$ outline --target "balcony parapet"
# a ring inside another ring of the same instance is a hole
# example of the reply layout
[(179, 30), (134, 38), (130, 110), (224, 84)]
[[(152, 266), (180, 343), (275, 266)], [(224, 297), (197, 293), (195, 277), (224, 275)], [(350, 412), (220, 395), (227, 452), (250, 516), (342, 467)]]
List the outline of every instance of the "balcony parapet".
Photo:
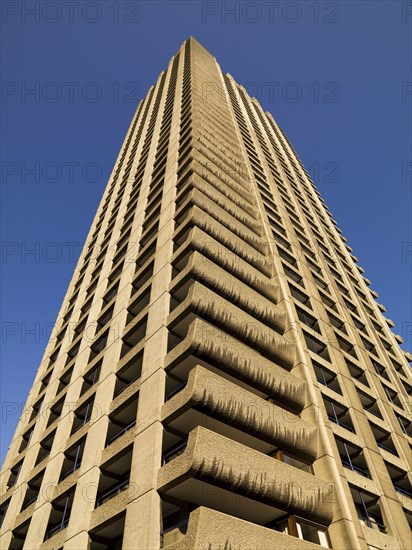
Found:
[(285, 451), (290, 451), (295, 455), (311, 462), (316, 459), (318, 446), (317, 427), (306, 422), (286, 411), (280, 407), (267, 401), (232, 382), (199, 365), (191, 369), (186, 387), (163, 405), (162, 414), (162, 422), (168, 424), (191, 408), (195, 408), (208, 415)]
[(272, 277), (274, 270), (274, 264), (270, 256), (264, 256), (239, 237), (232, 231), (226, 227), (196, 206), (193, 206), (189, 214), (182, 224), (178, 227), (173, 236), (174, 239), (178, 239), (181, 234), (188, 229), (195, 226), (201, 229), (227, 248), (233, 253), (242, 258), (247, 262), (251, 264), (268, 277)]
[(193, 356), (204, 360), (237, 379), (246, 383), (295, 411), (300, 412), (305, 404), (305, 382), (288, 372), (293, 366), (294, 360), (288, 353), (290, 351), (289, 346), (279, 349), (278, 359), (276, 363), (264, 357), (252, 348), (203, 320), (196, 317), (190, 325), (186, 337), (169, 352), (165, 359), (165, 369), (170, 370), (181, 363), (186, 358)]
[[(192, 279), (199, 281), (209, 288), (215, 291), (225, 298), (229, 300), (235, 305), (242, 308), (263, 321), (271, 316), (271, 311), (274, 307), (273, 303), (279, 301), (279, 287), (272, 282), (272, 299), (270, 300), (232, 275), (227, 271), (198, 252), (194, 251), (191, 255), (185, 267), (172, 282), (170, 286), (170, 292), (184, 285)], [(259, 303), (259, 307), (256, 307), (255, 303)]]
[(189, 478), (194, 478), (248, 498), (325, 525), (329, 525), (333, 518), (336, 495), (335, 485), (243, 445), (228, 438), (199, 426), (190, 432), (186, 449), (183, 453), (170, 461), (159, 470), (158, 479), (158, 491), (166, 492)]
[(219, 549), (242, 550), (248, 549), (259, 550), (266, 550), (278, 548), (284, 550), (320, 550), (318, 545), (270, 529), (206, 507), (200, 506), (190, 514), (186, 535), (180, 540), (167, 546), (167, 550), (202, 550)]
[[(277, 360), (279, 355), (279, 347), (287, 357), (295, 358), (295, 346), (278, 335), (285, 332), (287, 318), (285, 312), (274, 304), (270, 310), (260, 306), (259, 302), (247, 302), (248, 309), (255, 309), (264, 320), (265, 324), (253, 316), (195, 280), (191, 286), (185, 299), (169, 316), (167, 321), (169, 326), (174, 326), (191, 312), (198, 315), (233, 335), (254, 348), (259, 350), (266, 356)], [(233, 292), (235, 300), (237, 295)]]
[(276, 303), (279, 301), (279, 289), (268, 277), (264, 275), (257, 269), (249, 264), (244, 260), (236, 255), (228, 248), (223, 245), (199, 228), (194, 226), (190, 231), (187, 239), (175, 253), (172, 260), (173, 262), (186, 253), (189, 246), (194, 250), (200, 252), (203, 256), (208, 258), (228, 272), (233, 274), (247, 285), (253, 288), (270, 300)]
[(175, 219), (179, 221), (179, 216), (186, 213), (191, 206), (196, 206), (202, 210), (238, 236), (259, 252), (265, 256), (268, 252), (268, 244), (261, 237), (257, 235), (241, 221), (232, 215), (230, 211), (230, 203), (226, 198), (227, 204), (223, 207), (220, 206), (197, 189), (192, 189), (187, 195), (184, 202), (179, 207), (175, 214)]

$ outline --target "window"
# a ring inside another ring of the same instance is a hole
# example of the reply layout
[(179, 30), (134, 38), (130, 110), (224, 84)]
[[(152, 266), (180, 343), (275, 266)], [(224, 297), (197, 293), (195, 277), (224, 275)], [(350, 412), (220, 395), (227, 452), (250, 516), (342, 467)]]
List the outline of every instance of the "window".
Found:
[(289, 284), (290, 289), (292, 297), (304, 304), (311, 309), (311, 305), (309, 297), (303, 292), (299, 289), (293, 285)]
[(372, 529), (378, 530), (381, 532), (386, 533), (386, 528), (383, 522), (382, 516), (379, 504), (379, 497), (350, 486), (352, 496), (358, 515), (359, 520), (361, 524)]
[(2, 526), (5, 516), (7, 512), (8, 507), (10, 503), (11, 498), (10, 498), (2, 504), (0, 506), (0, 527)]
[(316, 331), (316, 332), (321, 333), (317, 319), (303, 310), (303, 309), (296, 306), (296, 310), (298, 315), (299, 320), (309, 327)]
[(313, 360), (312, 359), (312, 363), (318, 382), (327, 387), (340, 394), (342, 394), (341, 388), (337, 378), (337, 374), (321, 365), (321, 364)]
[(397, 467), (386, 461), (384, 461), (395, 490), (395, 491), (401, 495), (412, 499), (412, 493), (410, 483), (408, 479), (407, 472)]
[(93, 397), (89, 399), (77, 409), (74, 413), (74, 419), (72, 428), (71, 435), (82, 427), (91, 419), (92, 415), (94, 399), (94, 394)]
[(52, 508), (49, 519), (44, 540), (47, 540), (59, 532), (66, 528), (69, 522), (74, 496), (75, 489), (73, 488), (68, 491), (54, 500), (52, 503)]
[(7, 484), (7, 489), (15, 485), (17, 481), (22, 467), (23, 461), (22, 459), (21, 461), (11, 468), (10, 475)]
[(313, 337), (304, 331), (303, 332), (304, 336), (308, 349), (314, 353), (327, 361), (331, 360), (330, 359), (326, 344), (325, 344), (316, 338)]
[(350, 355), (355, 358), (357, 358), (357, 355), (354, 348), (354, 345), (349, 341), (337, 334), (336, 333), (336, 338), (340, 348), (344, 351)]
[(367, 411), (381, 419), (384, 419), (378, 405), (377, 400), (373, 396), (362, 391), (357, 388), (358, 395), (362, 405), (363, 409)]
[(348, 368), (349, 372), (352, 377), (365, 385), (369, 387), (369, 384), (366, 376), (366, 372), (359, 366), (345, 358), (345, 361)]
[(370, 478), (370, 474), (367, 465), (363, 452), (361, 448), (346, 440), (335, 435), (335, 438), (339, 453), (343, 466), (364, 476)]
[(27, 487), (25, 497), (22, 504), (21, 511), (25, 510), (27, 508), (32, 504), (37, 501), (45, 471), (44, 468), (42, 471), (29, 481), (28, 480)]
[(398, 407), (402, 408), (402, 404), (398, 396), (397, 392), (383, 384), (382, 385), (384, 390), (388, 398), (389, 402)]
[(329, 398), (323, 395), (323, 400), (327, 413), (329, 420), (342, 427), (354, 433), (355, 432), (350, 415), (348, 408), (342, 405), (336, 401)]
[(300, 539), (314, 543), (326, 548), (332, 548), (326, 527), (295, 516), (287, 516), (280, 519), (278, 519), (265, 525), (265, 527), (296, 537)]
[(98, 382), (101, 370), (102, 360), (101, 360), (83, 375), (83, 383), (80, 395), (81, 396), (87, 391), (95, 384)]
[(396, 456), (398, 456), (398, 454), (390, 433), (386, 430), (375, 424), (370, 422), (370, 425), (378, 447), (379, 447)]
[(106, 447), (112, 443), (134, 427), (136, 423), (137, 410), (138, 406), (138, 395), (135, 394), (124, 403), (112, 412), (109, 416), (109, 422), (106, 439)]
[(83, 437), (64, 453), (64, 460), (61, 471), (60, 476), (59, 482), (61, 481), (77, 470), (80, 467), (84, 449), (86, 440), (86, 437)]
[(132, 456), (132, 444), (107, 462), (103, 464), (100, 468), (101, 473), (97, 493), (95, 505), (96, 507), (100, 506), (109, 500), (128, 488), (129, 484), (130, 472)]
[(51, 433), (40, 442), (40, 447), (36, 460), (35, 467), (38, 464), (48, 456), (49, 456), (53, 443), (56, 432), (54, 429)]

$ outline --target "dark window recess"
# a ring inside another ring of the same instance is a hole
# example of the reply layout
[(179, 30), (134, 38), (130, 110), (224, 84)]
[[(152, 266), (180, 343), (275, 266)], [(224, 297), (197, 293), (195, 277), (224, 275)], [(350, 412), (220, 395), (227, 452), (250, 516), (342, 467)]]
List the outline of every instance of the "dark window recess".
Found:
[(323, 395), (323, 399), (329, 420), (342, 427), (354, 433), (355, 431), (350, 415), (348, 408), (333, 400)]
[(379, 503), (379, 497), (360, 490), (354, 487), (350, 486), (352, 496), (358, 515), (359, 520), (362, 525), (381, 532), (386, 533), (386, 528), (383, 521)]
[(363, 452), (361, 448), (335, 435), (335, 438), (339, 453), (343, 466), (356, 472), (366, 477), (370, 478), (370, 474), (367, 465)]
[(321, 332), (317, 319), (300, 308), (296, 306), (296, 310), (298, 315), (299, 320), (302, 322), (307, 326), (311, 328), (320, 334)]
[(344, 351), (353, 357), (357, 359), (357, 355), (355, 351), (354, 344), (340, 336), (341, 335), (336, 334), (336, 339), (339, 345), (340, 349)]
[(21, 461), (11, 468), (10, 473), (7, 484), (7, 488), (14, 486), (17, 482), (23, 464), (23, 460), (21, 460)]
[(140, 353), (135, 356), (120, 370), (116, 374), (116, 380), (113, 398), (115, 398), (119, 395), (128, 387), (140, 378), (142, 369), (143, 355), (143, 349)]
[(294, 298), (308, 307), (312, 309), (309, 297), (303, 292), (299, 289), (293, 285), (289, 284), (290, 289), (292, 297)]
[(27, 508), (32, 504), (37, 501), (45, 471), (44, 469), (27, 483), (27, 488), (25, 496), (22, 504), (21, 511), (25, 510)]
[(377, 374), (389, 381), (391, 381), (390, 380), (389, 376), (385, 367), (376, 361), (371, 359), (371, 362)]
[(399, 468), (384, 460), (386, 466), (394, 488), (396, 492), (402, 496), (405, 496), (412, 499), (412, 492), (408, 476), (406, 471)]
[(352, 362), (345, 358), (345, 361), (348, 368), (349, 372), (352, 377), (365, 385), (369, 387), (369, 384), (364, 369)]
[(34, 426), (31, 428), (23, 434), (22, 439), (22, 441), (19, 449), (19, 453), (26, 449), (30, 442), (32, 435), (34, 431)]
[(89, 357), (89, 363), (100, 353), (104, 350), (107, 344), (108, 339), (109, 335), (109, 328), (105, 333), (98, 338), (91, 346), (91, 351)]
[(320, 357), (326, 360), (326, 361), (330, 361), (330, 357), (327, 349), (327, 345), (322, 342), (316, 338), (313, 337), (305, 332), (303, 332), (307, 347), (311, 351)]
[(404, 433), (410, 437), (412, 437), (412, 421), (409, 419), (396, 413), (395, 414), (401, 429)]
[(123, 344), (121, 351), (121, 359), (134, 347), (144, 339), (146, 334), (147, 322), (148, 317), (147, 313), (143, 318), (133, 325), (122, 338)]
[(83, 376), (83, 383), (80, 395), (81, 396), (87, 391), (94, 385), (98, 382), (101, 370), (102, 360), (101, 360), (88, 371)]
[(48, 540), (53, 536), (67, 527), (69, 522), (75, 492), (75, 488), (74, 487), (53, 501), (52, 502), (52, 507), (45, 535), (44, 540)]
[(86, 440), (86, 436), (80, 440), (73, 446), (64, 453), (64, 460), (61, 471), (59, 481), (61, 481), (77, 470), (80, 467)]
[(74, 368), (73, 366), (65, 372), (59, 379), (59, 384), (57, 390), (56, 395), (60, 393), (63, 389), (69, 385)]
[(132, 445), (131, 445), (125, 449), (100, 467), (101, 473), (97, 493), (95, 506), (98, 507), (128, 488), (129, 484), (132, 455)]
[(383, 384), (382, 385), (389, 402), (398, 407), (402, 408), (402, 404), (398, 396), (397, 392)]
[(1, 527), (4, 521), (11, 498), (10, 498), (4, 502), (0, 505), (0, 527)]
[(108, 446), (135, 426), (136, 422), (138, 403), (138, 394), (134, 394), (134, 395), (109, 415), (109, 421), (106, 439), (106, 446)]
[(24, 522), (12, 531), (12, 537), (8, 548), (11, 550), (19, 550), (23, 549), (30, 524), (31, 517)]
[(77, 409), (74, 413), (74, 419), (71, 434), (75, 433), (78, 430), (83, 426), (90, 420), (92, 416), (94, 399), (94, 394), (91, 399), (89, 399)]
[(38, 464), (48, 456), (49, 456), (53, 443), (56, 432), (54, 429), (51, 433), (40, 442), (40, 448), (36, 459), (35, 466)]
[(312, 359), (312, 363), (318, 382), (325, 386), (342, 395), (342, 391), (339, 383), (337, 378), (337, 374), (330, 370), (326, 368), (322, 365), (313, 360)]
[(364, 410), (365, 410), (376, 416), (381, 419), (384, 419), (378, 405), (377, 400), (373, 396), (362, 391), (357, 388), (358, 395)]
[(398, 455), (395, 445), (391, 436), (388, 431), (373, 423), (370, 423), (371, 428), (377, 444), (379, 447), (396, 456)]
[(61, 415), (63, 410), (65, 398), (65, 396), (64, 396), (56, 402), (50, 409), (50, 413), (48, 421), (47, 426), (48, 427), (56, 421)]

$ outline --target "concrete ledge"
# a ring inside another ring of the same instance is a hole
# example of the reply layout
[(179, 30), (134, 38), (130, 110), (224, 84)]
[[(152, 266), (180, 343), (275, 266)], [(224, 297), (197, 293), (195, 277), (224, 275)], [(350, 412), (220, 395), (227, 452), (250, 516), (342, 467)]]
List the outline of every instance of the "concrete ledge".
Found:
[(198, 365), (190, 371), (187, 387), (164, 404), (162, 411), (162, 422), (166, 424), (186, 411), (193, 408), (251, 435), (302, 458), (312, 461), (316, 460), (318, 445), (317, 427), (301, 420), (290, 413), (210, 371)]
[(198, 427), (190, 432), (186, 450), (161, 468), (158, 475), (158, 490), (165, 492), (190, 478), (195, 478), (202, 481), (285, 511), (329, 526), (333, 518), (336, 493), (335, 484), (323, 480), (202, 427)]
[(181, 541), (165, 546), (170, 550), (216, 550), (220, 549), (241, 550), (320, 550), (318, 545), (293, 537), (211, 509), (201, 506), (190, 514), (188, 529), (185, 537)]
[(300, 412), (305, 405), (305, 382), (288, 372), (292, 367), (294, 359), (290, 357), (288, 347), (278, 349), (278, 359), (276, 363), (264, 357), (253, 349), (201, 319), (197, 318), (191, 323), (186, 337), (167, 354), (165, 361), (165, 369), (169, 371), (190, 355), (205, 360), (219, 369), (248, 384), (295, 411)]

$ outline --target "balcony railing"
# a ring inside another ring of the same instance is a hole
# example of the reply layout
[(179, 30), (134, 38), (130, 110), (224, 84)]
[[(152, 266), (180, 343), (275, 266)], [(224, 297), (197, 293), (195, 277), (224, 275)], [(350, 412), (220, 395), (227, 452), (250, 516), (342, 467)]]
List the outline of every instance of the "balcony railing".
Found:
[(49, 539), (57, 533), (61, 531), (66, 528), (69, 522), (69, 517), (65, 518), (67, 519), (64, 519), (56, 525), (47, 531), (44, 540), (48, 540)]
[(133, 420), (133, 421), (117, 433), (109, 439), (106, 443), (106, 447), (107, 447), (117, 439), (121, 437), (121, 436), (132, 428), (136, 425), (136, 420)]
[(179, 528), (183, 528), (184, 529), (180, 529), (185, 533), (186, 532), (189, 521), (189, 519), (186, 519), (181, 521), (162, 531), (161, 530), (160, 537), (160, 548), (164, 548), (164, 536), (168, 533), (174, 530)]
[(96, 501), (96, 507), (100, 506), (106, 501), (112, 498), (123, 491), (124, 491), (128, 488), (129, 484), (129, 479), (126, 479), (118, 484), (99, 495), (97, 496)]
[(174, 458), (183, 453), (187, 445), (187, 441), (186, 440), (178, 443), (166, 451), (162, 454), (162, 465), (164, 465), (171, 461)]
[(170, 400), (173, 396), (180, 392), (187, 385), (187, 381), (185, 381), (168, 393), (165, 400), (166, 401)]

